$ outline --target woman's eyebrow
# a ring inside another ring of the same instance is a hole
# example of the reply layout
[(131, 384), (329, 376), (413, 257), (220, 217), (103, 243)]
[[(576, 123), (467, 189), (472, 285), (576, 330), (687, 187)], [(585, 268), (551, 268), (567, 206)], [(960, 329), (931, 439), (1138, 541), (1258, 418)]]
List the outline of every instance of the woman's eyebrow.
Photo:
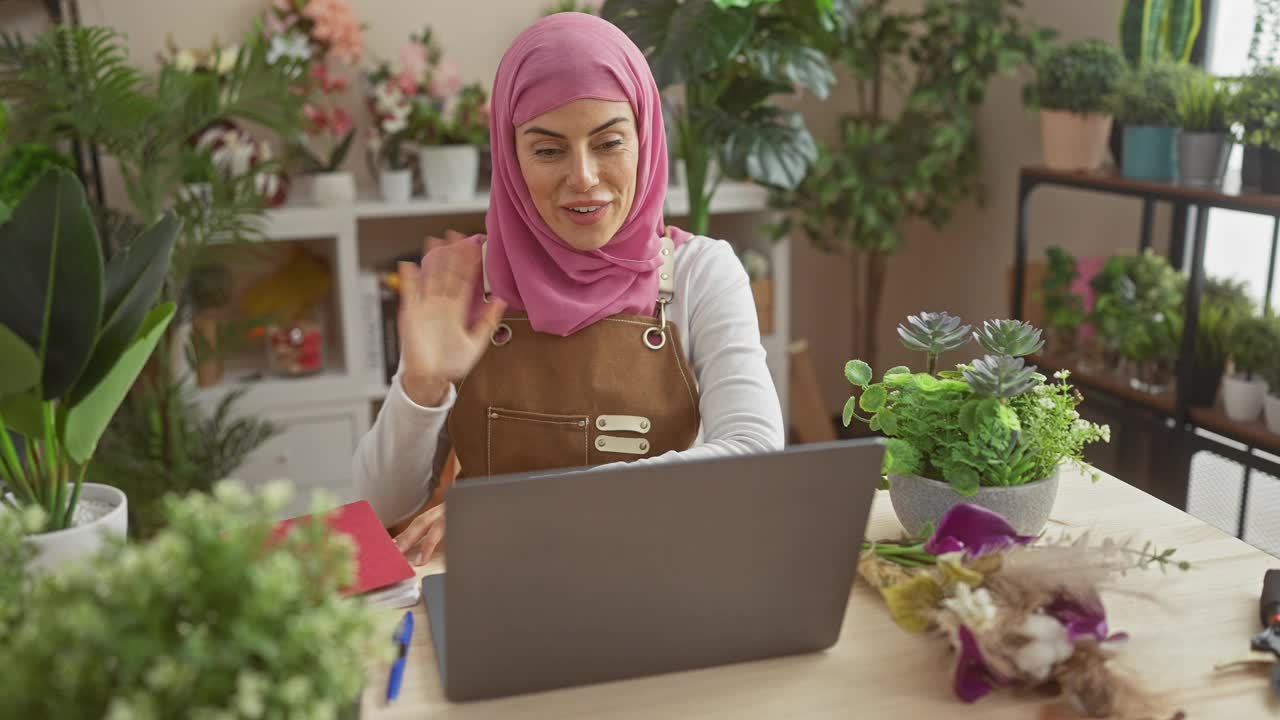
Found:
[[(539, 134), (561, 139), (566, 139), (566, 136), (558, 132), (535, 126), (525, 130), (523, 134)], [(616, 124), (623, 122), (628, 122), (627, 118), (619, 116), (611, 119), (598, 127), (590, 131), (589, 135), (594, 135)]]

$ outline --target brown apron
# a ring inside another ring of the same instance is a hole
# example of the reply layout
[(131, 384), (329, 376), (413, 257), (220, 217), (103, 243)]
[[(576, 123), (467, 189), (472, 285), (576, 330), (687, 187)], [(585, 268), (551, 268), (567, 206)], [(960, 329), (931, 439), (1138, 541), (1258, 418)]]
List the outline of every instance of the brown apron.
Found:
[[(674, 243), (664, 237), (657, 316), (611, 315), (567, 337), (533, 331), (525, 313), (508, 314), (493, 335), (492, 345), (458, 387), (457, 398), (447, 423), (447, 439), (456, 455), (458, 478), (595, 465), (655, 456), (692, 447), (700, 426), (699, 393), (675, 326), (666, 320), (665, 308), (674, 295)], [(437, 462), (438, 491), (450, 484), (449, 466)], [(432, 505), (439, 501), (441, 492), (435, 492)]]

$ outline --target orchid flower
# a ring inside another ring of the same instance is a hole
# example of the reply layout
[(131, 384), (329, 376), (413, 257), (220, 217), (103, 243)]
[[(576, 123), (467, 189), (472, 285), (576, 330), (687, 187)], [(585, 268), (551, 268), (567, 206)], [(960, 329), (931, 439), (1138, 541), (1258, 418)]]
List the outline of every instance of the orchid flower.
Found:
[(1035, 540), (1034, 536), (1019, 535), (1011, 525), (998, 513), (970, 503), (960, 503), (948, 510), (941, 518), (936, 530), (924, 545), (924, 551), (936, 555), (961, 551), (969, 557), (975, 557), (1017, 545), (1025, 545)]
[(972, 703), (989, 693), (995, 686), (1008, 686), (1012, 681), (993, 669), (986, 663), (972, 630), (964, 625), (958, 625), (956, 632), (956, 640), (959, 653), (955, 670), (953, 689), (956, 696), (965, 702)]

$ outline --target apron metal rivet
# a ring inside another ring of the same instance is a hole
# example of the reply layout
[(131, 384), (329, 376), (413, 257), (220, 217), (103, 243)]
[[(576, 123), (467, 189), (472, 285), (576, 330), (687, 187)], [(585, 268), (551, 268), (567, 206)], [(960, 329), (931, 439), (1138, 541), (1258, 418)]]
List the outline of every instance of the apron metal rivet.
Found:
[(490, 418), (492, 419), (496, 419), (499, 417), (497, 412), (493, 412), (495, 413), (490, 413)]
[(642, 451), (647, 451), (648, 449), (648, 443), (646, 442), (642, 442), (638, 445)]
[(648, 421), (643, 421), (639, 424), (642, 430), (646, 430), (650, 427)]
[(668, 280), (670, 277), (668, 273), (662, 273), (660, 277), (661, 277), (662, 280)]
[(578, 424), (579, 424), (579, 427), (585, 427), (586, 425), (586, 421), (584, 420), (580, 420)]
[(597, 445), (602, 448), (606, 446), (606, 441), (603, 437), (597, 440)]
[(665, 256), (670, 255), (670, 250), (665, 248), (661, 250), (661, 254)]
[(598, 420), (598, 427), (603, 428), (607, 426), (607, 420), (603, 417)]

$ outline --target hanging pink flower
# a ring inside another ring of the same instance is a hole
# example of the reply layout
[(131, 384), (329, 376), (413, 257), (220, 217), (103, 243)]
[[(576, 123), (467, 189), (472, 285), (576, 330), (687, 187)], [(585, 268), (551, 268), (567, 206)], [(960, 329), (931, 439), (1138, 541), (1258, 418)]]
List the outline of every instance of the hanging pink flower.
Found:
[(442, 59), (432, 76), (428, 88), (429, 95), (436, 99), (446, 99), (457, 93), (462, 85), (461, 75), (454, 63), (447, 59)]
[(362, 31), (349, 3), (344, 0), (309, 0), (303, 9), (303, 14), (313, 22), (312, 34), (317, 40), (325, 45), (342, 61), (353, 64), (359, 62), (364, 50)]
[(339, 136), (343, 136), (353, 127), (353, 119), (350, 113), (346, 109), (337, 107), (332, 110), (330, 122), (330, 129), (333, 134)]

